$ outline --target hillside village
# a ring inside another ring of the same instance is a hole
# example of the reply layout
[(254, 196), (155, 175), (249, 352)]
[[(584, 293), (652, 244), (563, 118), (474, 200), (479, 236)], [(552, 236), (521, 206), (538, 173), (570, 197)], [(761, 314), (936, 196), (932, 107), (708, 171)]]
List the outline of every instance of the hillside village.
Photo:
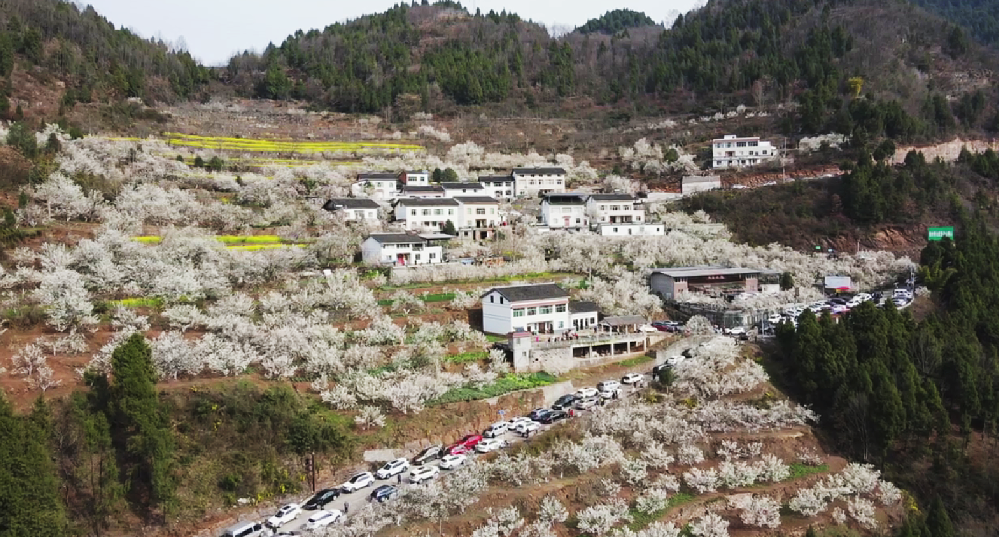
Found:
[(999, 326), (992, 306), (999, 301), (999, 100), (992, 0), (975, 7), (943, 5), (942, 0), (715, 0), (666, 22), (618, 8), (564, 33), (507, 10), (484, 12), (450, 0), (407, 2), (351, 20), (300, 31), (213, 68), (179, 45), (148, 39), (90, 7), (57, 0), (9, 0), (0, 5), (0, 490), (0, 537), (126, 536), (267, 537), (986, 537), (999, 534)]

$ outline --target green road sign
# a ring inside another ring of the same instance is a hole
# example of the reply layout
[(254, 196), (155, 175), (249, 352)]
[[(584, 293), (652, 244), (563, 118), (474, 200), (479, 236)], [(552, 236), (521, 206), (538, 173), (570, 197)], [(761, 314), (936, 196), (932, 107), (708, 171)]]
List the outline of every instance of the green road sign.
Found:
[(939, 241), (946, 237), (954, 241), (954, 228), (951, 226), (947, 227), (932, 227), (928, 228), (928, 241)]

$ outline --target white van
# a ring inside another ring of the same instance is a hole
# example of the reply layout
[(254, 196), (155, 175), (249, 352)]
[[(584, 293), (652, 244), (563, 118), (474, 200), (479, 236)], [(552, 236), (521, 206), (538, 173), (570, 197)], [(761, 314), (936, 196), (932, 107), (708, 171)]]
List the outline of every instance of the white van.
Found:
[(222, 537), (271, 537), (274, 533), (259, 522), (246, 521), (235, 525), (226, 530)]
[(600, 392), (612, 392), (616, 391), (621, 387), (620, 382), (613, 380), (609, 380), (607, 381), (603, 381), (597, 384), (597, 390)]

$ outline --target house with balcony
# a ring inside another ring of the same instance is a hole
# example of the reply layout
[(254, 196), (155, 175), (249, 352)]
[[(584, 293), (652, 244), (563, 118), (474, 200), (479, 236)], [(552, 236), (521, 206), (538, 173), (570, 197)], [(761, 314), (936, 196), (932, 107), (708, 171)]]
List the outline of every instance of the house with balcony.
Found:
[(552, 334), (566, 331), (572, 327), (569, 310), (569, 292), (554, 284), (536, 284), (492, 288), (482, 296), (483, 316), (483, 330), (488, 333), (504, 335), (514, 332), (526, 332)]
[(406, 230), (415, 231), (433, 230), (438, 231), (443, 230), (449, 220), (458, 228), (460, 215), (458, 213), (460, 206), (459, 202), (451, 198), (405, 198), (397, 201), (395, 206), (394, 215), (396, 221), (402, 223)]
[(587, 211), (587, 200), (590, 194), (574, 193), (559, 193), (557, 194), (547, 194), (542, 201), (541, 210), (541, 218), (544, 225), (551, 230), (575, 229), (577, 230), (589, 228), (590, 221)]
[(366, 198), (331, 198), (323, 205), (323, 209), (340, 216), (347, 222), (363, 222), (374, 223), (378, 222), (379, 218), (378, 214), (379, 206), (374, 200)]
[(393, 266), (411, 266), (437, 264), (443, 262), (443, 244), (452, 237), (446, 235), (434, 234), (385, 233), (387, 234), (371, 234), (361, 245), (362, 261), (370, 265)]
[(769, 141), (762, 140), (758, 137), (739, 137), (735, 135), (726, 135), (721, 139), (713, 139), (712, 144), (712, 165), (714, 169), (739, 168), (751, 166), (775, 160), (779, 157), (778, 152)]
[(443, 182), (439, 184), (444, 189), (444, 196), (450, 198), (458, 196), (485, 196), (485, 189), (481, 183), (474, 182)]
[(430, 178), (431, 176), (429, 172), (424, 170), (416, 171), (404, 170), (399, 174), (398, 178), (401, 184), (407, 186), (426, 186), (430, 184)]
[(641, 200), (630, 194), (592, 194), (586, 200), (586, 211), (593, 224), (632, 224), (645, 222), (645, 207)]
[(497, 227), (503, 224), (503, 220), (500, 214), (498, 200), (487, 196), (458, 196), (453, 199), (459, 203), (458, 219), (455, 225), (458, 233), (458, 237), (466, 239), (485, 240), (493, 238)]
[(540, 194), (561, 193), (566, 191), (566, 171), (559, 167), (541, 167), (539, 168), (513, 168), (512, 173), (514, 181), (514, 193), (515, 197), (528, 196), (536, 196)]
[(391, 173), (360, 173), (357, 177), (357, 181), (351, 186), (351, 192), (354, 197), (366, 197), (379, 200), (391, 200), (396, 198), (400, 190), (398, 175)]
[(515, 195), (515, 190), (514, 179), (512, 175), (505, 175), (501, 176), (478, 176), (480, 184), (482, 184), (485, 190), (485, 194), (496, 199), (508, 201), (513, 199)]

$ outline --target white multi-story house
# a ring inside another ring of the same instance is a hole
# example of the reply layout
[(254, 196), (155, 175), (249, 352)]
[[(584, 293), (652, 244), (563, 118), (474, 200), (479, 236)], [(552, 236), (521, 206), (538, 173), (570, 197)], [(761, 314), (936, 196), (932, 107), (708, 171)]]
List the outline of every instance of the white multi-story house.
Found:
[(541, 204), (541, 215), (544, 225), (553, 230), (558, 229), (581, 229), (588, 228), (590, 221), (586, 210), (588, 194), (569, 193), (547, 194)]
[(443, 182), (439, 184), (444, 189), (444, 196), (450, 198), (458, 196), (486, 196), (484, 187), (481, 183), (473, 182)]
[(458, 219), (455, 223), (459, 237), (480, 240), (490, 239), (494, 234), (496, 229), (504, 221), (499, 213), (499, 203), (496, 199), (485, 196), (458, 196), (453, 199), (459, 203)]
[(587, 214), (594, 225), (608, 223), (617, 224), (645, 223), (645, 208), (641, 200), (630, 194), (593, 194), (588, 197), (586, 204)]
[(384, 265), (405, 266), (435, 264), (443, 262), (443, 242), (452, 237), (444, 235), (423, 235), (397, 233), (393, 234), (371, 234), (361, 245), (362, 259), (364, 263), (374, 265)]
[(441, 198), (445, 197), (445, 190), (439, 185), (404, 185), (402, 191), (398, 196), (400, 198)]
[(460, 224), (459, 203), (451, 198), (407, 198), (397, 201), (395, 208), (395, 220), (404, 223), (404, 228), (411, 231), (430, 230), (442, 230), (450, 220), (457, 228)]
[(387, 200), (391, 200), (396, 198), (399, 192), (399, 180), (397, 174), (385, 173), (361, 173), (352, 187), (352, 194), (356, 197), (368, 197), (374, 199)]
[(378, 212), (379, 206), (374, 200), (365, 198), (334, 198), (329, 200), (323, 205), (323, 209), (342, 216), (346, 222), (368, 222), (373, 223), (379, 220)]
[(400, 182), (404, 185), (409, 186), (426, 186), (430, 184), (430, 173), (426, 171), (415, 171), (407, 170), (400, 173), (398, 177)]
[(512, 175), (504, 176), (478, 176), (479, 181), (483, 186), (487, 195), (500, 200), (511, 200), (515, 194), (515, 183)]
[(555, 167), (546, 167), (542, 168), (513, 168), (512, 173), (515, 187), (514, 196), (535, 196), (539, 194), (557, 193), (566, 192), (566, 172), (563, 168)]
[(665, 226), (660, 223), (602, 223), (596, 225), (595, 229), (598, 234), (605, 236), (660, 236), (665, 235)]
[(494, 288), (482, 295), (483, 317), (483, 330), (488, 333), (497, 334), (506, 334), (518, 332), (557, 333), (572, 328), (569, 306), (569, 293), (555, 284), (537, 284)]
[(712, 140), (713, 165), (714, 169), (737, 168), (756, 165), (765, 162), (774, 160), (779, 156), (777, 151), (769, 141), (764, 141), (757, 137), (739, 137), (735, 135), (726, 135), (721, 139)]

